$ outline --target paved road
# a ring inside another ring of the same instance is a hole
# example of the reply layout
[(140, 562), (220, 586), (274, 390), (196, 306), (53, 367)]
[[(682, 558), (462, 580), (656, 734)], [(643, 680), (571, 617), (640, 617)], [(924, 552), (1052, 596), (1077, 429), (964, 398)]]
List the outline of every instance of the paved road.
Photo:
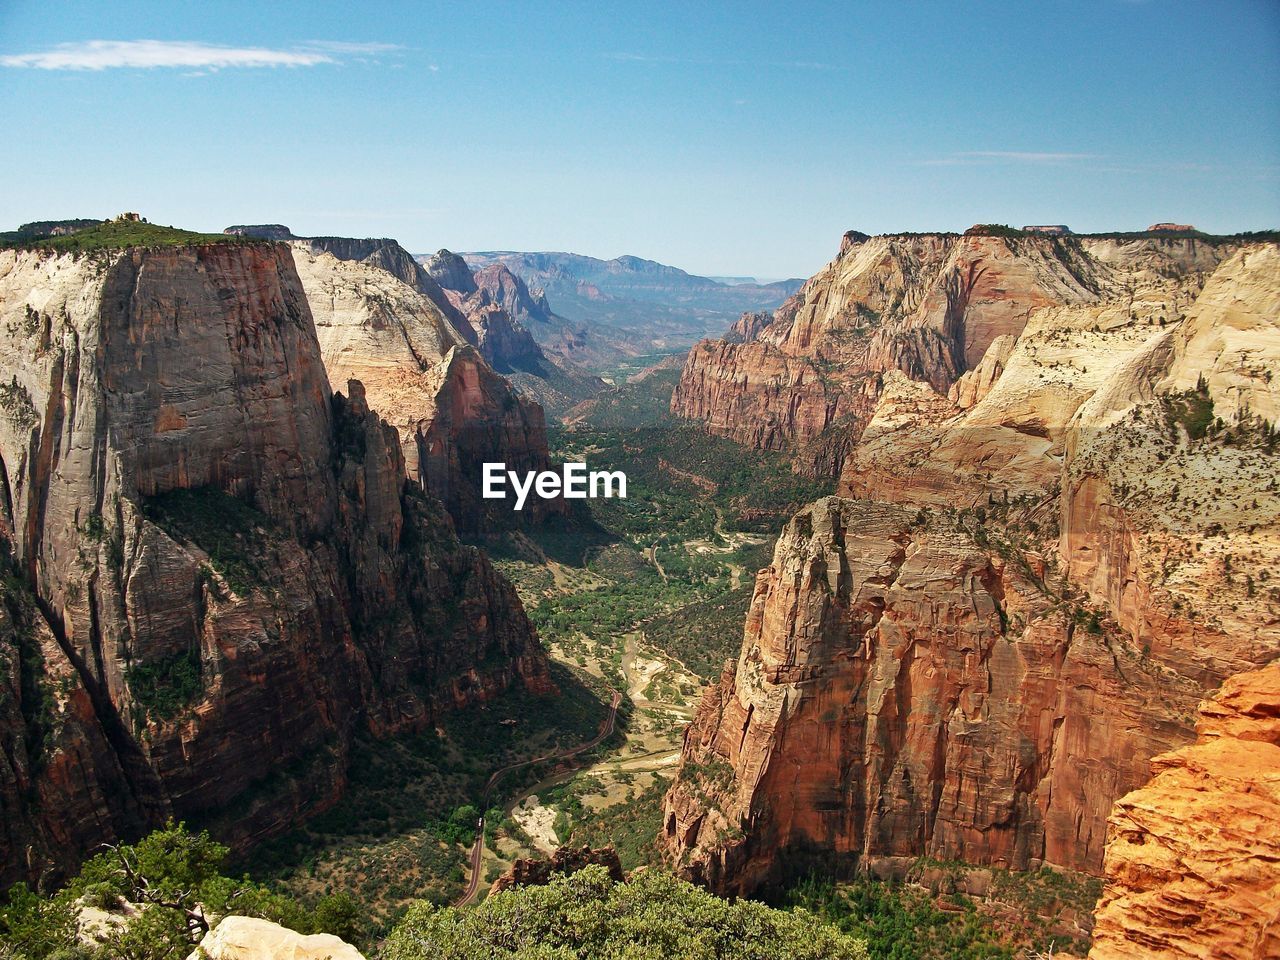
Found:
[[(481, 810), (487, 811), (492, 790), (502, 777), (513, 770), (551, 760), (568, 759), (593, 748), (614, 733), (616, 722), (616, 714), (623, 695), (617, 690), (613, 691), (610, 713), (599, 734), (592, 740), (573, 748), (510, 764), (495, 771), (486, 783)], [(479, 891), (483, 858), (485, 821), (483, 813), (477, 823), (477, 834), (470, 856), (470, 880), (464, 893), (454, 902), (453, 906), (465, 906), (474, 901)]]

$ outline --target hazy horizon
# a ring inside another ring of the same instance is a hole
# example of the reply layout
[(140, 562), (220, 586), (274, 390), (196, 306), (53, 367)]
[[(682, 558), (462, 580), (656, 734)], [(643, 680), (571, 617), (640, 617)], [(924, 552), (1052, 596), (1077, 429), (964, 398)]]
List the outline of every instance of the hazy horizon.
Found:
[(1028, 7), (995, 3), (821, 6), (692, 5), (357, 4), (339, 9), (230, 3), (189, 8), (138, 0), (105, 7), (90, 3), (9, 3), (0, 13), (0, 90), (7, 102), (12, 149), (0, 162), (9, 189), (0, 200), (0, 224), (137, 211), (153, 221), (213, 232), (233, 223), (282, 222), (301, 235), (391, 236), (410, 249), (566, 251), (607, 259), (628, 254), (713, 276), (808, 277), (835, 254), (842, 232), (960, 231), (975, 222), (1064, 223), (1079, 232), (1134, 230), (1170, 219), (1216, 233), (1276, 228), (1280, 219), (1280, 5), (1259, 0), (1203, 4), (1107, 0)]

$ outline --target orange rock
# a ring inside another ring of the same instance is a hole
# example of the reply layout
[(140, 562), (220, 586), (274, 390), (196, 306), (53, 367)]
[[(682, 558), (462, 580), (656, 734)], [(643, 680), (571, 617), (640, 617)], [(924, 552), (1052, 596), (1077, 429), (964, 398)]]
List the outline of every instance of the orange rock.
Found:
[(1231, 677), (1217, 696), (1201, 705), (1200, 742), (1153, 759), (1151, 782), (1117, 800), (1109, 824), (1103, 897), (1098, 906), (1091, 960), (1203, 960), (1269, 960), (1280, 955), (1280, 665)]

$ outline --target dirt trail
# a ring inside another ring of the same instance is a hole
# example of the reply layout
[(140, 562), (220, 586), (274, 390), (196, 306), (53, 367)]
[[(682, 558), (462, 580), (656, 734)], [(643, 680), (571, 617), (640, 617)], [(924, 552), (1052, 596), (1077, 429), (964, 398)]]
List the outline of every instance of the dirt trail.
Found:
[[(616, 714), (622, 698), (621, 692), (614, 690), (610, 712), (599, 734), (590, 741), (575, 747), (507, 765), (493, 772), (486, 784), (481, 809), (487, 811), (492, 790), (504, 775), (516, 769), (552, 760), (568, 759), (591, 749), (613, 734), (616, 724)], [(465, 906), (472, 902), (478, 893), (483, 863), (485, 819), (483, 813), (477, 821), (477, 833), (470, 857), (471, 876), (466, 890), (452, 905)]]

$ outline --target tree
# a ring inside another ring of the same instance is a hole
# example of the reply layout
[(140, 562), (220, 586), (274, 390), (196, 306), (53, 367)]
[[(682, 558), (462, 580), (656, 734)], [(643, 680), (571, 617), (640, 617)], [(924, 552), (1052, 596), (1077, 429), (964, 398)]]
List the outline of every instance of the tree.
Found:
[(592, 866), (544, 886), (526, 887), (495, 894), (475, 909), (439, 908), (423, 902), (412, 907), (384, 945), (383, 960), (537, 960), (659, 960), (675, 956), (691, 960), (767, 960), (781, 956), (801, 960), (867, 960), (865, 945), (804, 910), (777, 910), (749, 900), (727, 901), (657, 870), (641, 873), (629, 882), (614, 882), (604, 867)]

